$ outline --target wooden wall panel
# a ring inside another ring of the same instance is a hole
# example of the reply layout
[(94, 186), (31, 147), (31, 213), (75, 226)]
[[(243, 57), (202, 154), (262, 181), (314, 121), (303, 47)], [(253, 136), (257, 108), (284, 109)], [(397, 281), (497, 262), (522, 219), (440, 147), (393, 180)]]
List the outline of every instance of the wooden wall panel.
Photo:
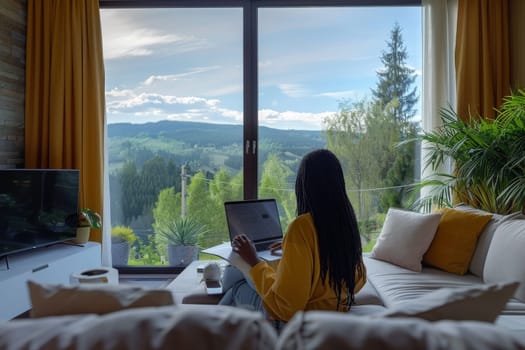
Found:
[(25, 86), (25, 54), (26, 20), (27, 9), (26, 0), (0, 0), (0, 7), (0, 168), (6, 168), (23, 167), (24, 163), (24, 108)]

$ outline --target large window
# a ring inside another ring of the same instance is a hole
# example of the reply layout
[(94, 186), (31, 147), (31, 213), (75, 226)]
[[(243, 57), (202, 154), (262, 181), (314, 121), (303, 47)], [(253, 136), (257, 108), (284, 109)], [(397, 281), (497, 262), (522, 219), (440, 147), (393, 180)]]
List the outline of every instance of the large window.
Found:
[[(295, 214), (294, 184), (297, 167), (302, 156), (314, 148), (329, 148), (336, 153), (344, 165), (349, 195), (358, 214), (365, 247), (373, 244), (384, 213), (389, 206), (408, 206), (414, 195), (409, 191), (419, 172), (417, 145), (394, 148), (395, 144), (416, 134), (419, 126), (421, 79), (421, 12), (415, 1), (405, 1), (399, 6), (351, 6), (353, 1), (321, 2), (303, 1), (217, 1), (212, 8), (209, 1), (156, 1), (165, 8), (137, 8), (149, 2), (101, 0), (106, 80), (106, 92), (112, 228), (115, 234), (132, 232), (135, 237), (129, 253), (113, 253), (114, 264), (138, 266), (180, 266), (188, 262), (168, 252), (181, 227), (192, 227), (199, 247), (205, 248), (227, 239), (223, 201), (270, 196), (277, 199), (284, 229)], [(121, 254), (125, 259), (120, 262), (116, 260)], [(119, 246), (116, 236), (113, 247)]]

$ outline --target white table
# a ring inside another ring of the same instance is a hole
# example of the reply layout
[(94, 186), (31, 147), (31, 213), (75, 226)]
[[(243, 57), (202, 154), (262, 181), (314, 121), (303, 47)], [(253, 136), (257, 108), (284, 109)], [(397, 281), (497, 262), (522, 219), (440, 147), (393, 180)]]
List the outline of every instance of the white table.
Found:
[(223, 294), (209, 295), (206, 292), (204, 281), (202, 281), (202, 269), (209, 263), (218, 263), (223, 269), (228, 263), (223, 260), (196, 260), (191, 263), (169, 284), (165, 288), (172, 290), (176, 304), (217, 304)]

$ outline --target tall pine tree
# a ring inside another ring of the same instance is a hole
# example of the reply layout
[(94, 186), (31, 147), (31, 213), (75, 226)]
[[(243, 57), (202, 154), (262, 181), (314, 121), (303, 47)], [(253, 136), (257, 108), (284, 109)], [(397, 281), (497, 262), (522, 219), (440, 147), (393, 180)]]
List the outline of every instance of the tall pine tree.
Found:
[[(415, 106), (419, 99), (417, 89), (414, 85), (416, 77), (415, 69), (407, 66), (406, 62), (408, 55), (402, 36), (400, 26), (396, 23), (391, 32), (390, 39), (387, 43), (388, 49), (382, 52), (381, 61), (385, 67), (377, 72), (378, 80), (377, 87), (372, 92), (374, 100), (383, 107), (390, 105), (391, 111), (398, 133), (398, 141), (402, 141), (416, 137), (420, 125), (412, 119), (416, 112)], [(387, 169), (387, 175), (384, 181), (384, 186), (391, 188), (382, 192), (380, 201), (382, 209), (386, 210), (390, 207), (403, 207), (412, 201), (414, 195), (406, 185), (412, 184), (416, 177), (415, 172), (416, 148), (414, 143), (393, 147), (390, 159), (385, 165)]]
[(408, 54), (402, 38), (401, 29), (397, 22), (391, 32), (390, 41), (387, 42), (388, 50), (382, 52), (381, 61), (384, 66), (384, 68), (377, 72), (378, 80), (376, 89), (372, 89), (374, 99), (384, 107), (388, 104), (394, 101), (395, 106), (393, 112), (394, 117), (398, 123), (404, 124), (409, 122), (416, 112), (414, 107), (418, 101), (419, 97), (417, 93), (417, 89), (413, 84), (415, 83), (416, 75), (415, 69), (407, 66), (406, 61)]

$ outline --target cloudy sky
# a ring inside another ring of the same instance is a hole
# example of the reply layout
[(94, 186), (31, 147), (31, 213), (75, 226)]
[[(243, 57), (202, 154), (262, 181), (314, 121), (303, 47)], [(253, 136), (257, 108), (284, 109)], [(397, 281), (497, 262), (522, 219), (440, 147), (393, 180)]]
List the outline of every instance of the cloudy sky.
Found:
[[(242, 124), (242, 13), (240, 9), (101, 9), (105, 60), (107, 117), (109, 123), (123, 122), (142, 123), (163, 120), (176, 120), (234, 124)], [(321, 130), (323, 118), (335, 114), (341, 101), (370, 97), (370, 89), (375, 87), (377, 80), (376, 71), (382, 68), (380, 58), (395, 22), (400, 25), (409, 56), (407, 64), (421, 73), (421, 9), (412, 7), (356, 7), (352, 8), (275, 8), (259, 9), (259, 121), (261, 125), (285, 129)], [(417, 80), (418, 90), (421, 83), (420, 75)]]

